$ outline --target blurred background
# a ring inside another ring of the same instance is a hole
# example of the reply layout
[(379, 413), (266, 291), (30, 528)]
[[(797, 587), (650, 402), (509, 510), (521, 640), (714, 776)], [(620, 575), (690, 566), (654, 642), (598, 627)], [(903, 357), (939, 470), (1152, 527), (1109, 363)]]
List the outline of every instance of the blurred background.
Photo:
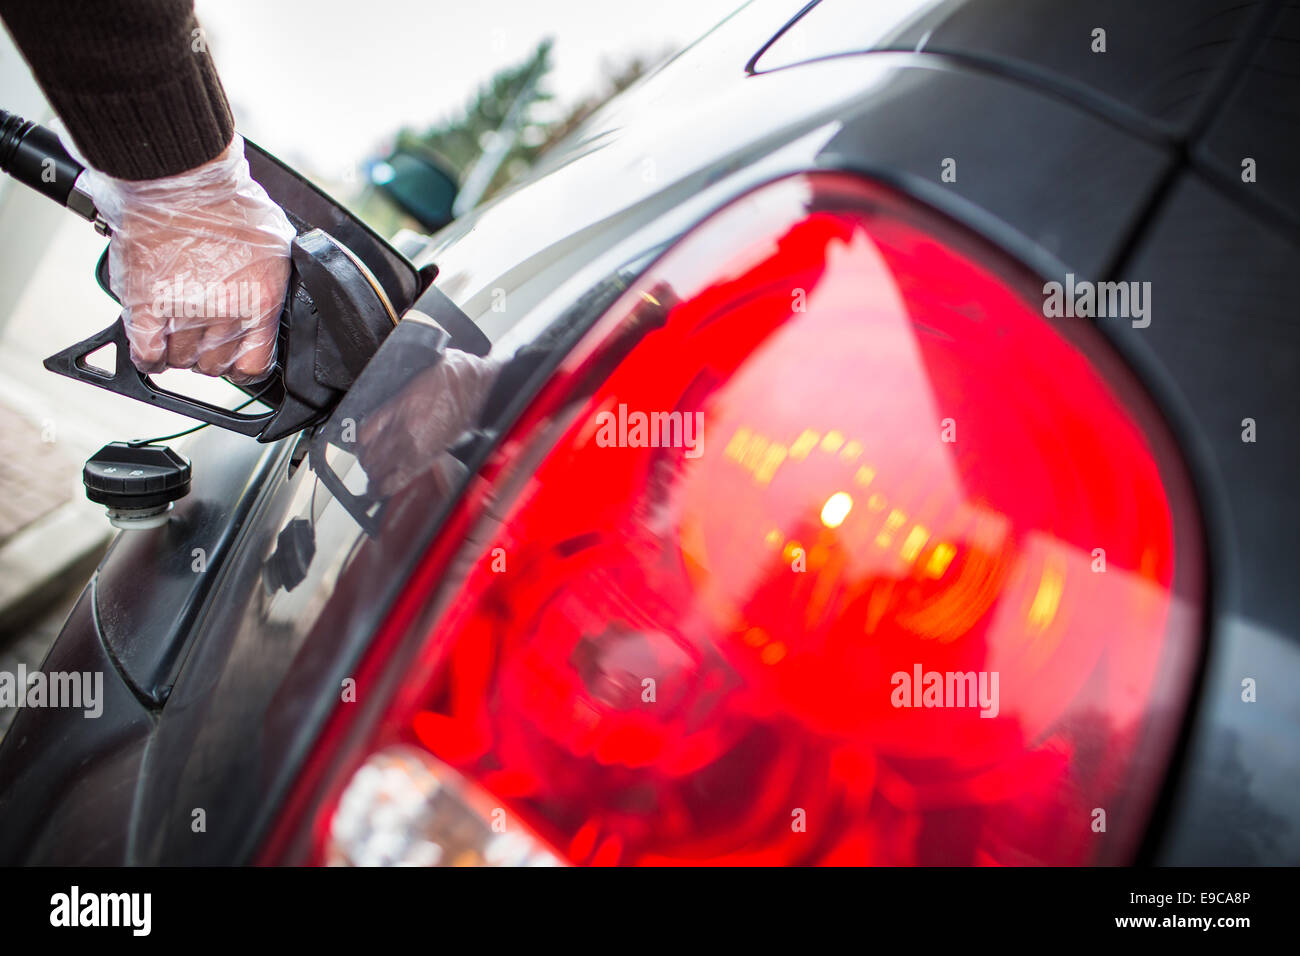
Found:
[(195, 6), (242, 132), (372, 218), (381, 232), (391, 232), (390, 209), (370, 199), (373, 168), (398, 145), (423, 145), (439, 156), (464, 186), (476, 159), (491, 146), (510, 147), (479, 197), (488, 199), (603, 102), (715, 25), (742, 0), (660, 0), (651, 4), (608, 3), (591, 0), (498, 0), (473, 4), (403, 0), (375, 0), (366, 4), (267, 2), (263, 0), (198, 0)]
[[(418, 224), (384, 193), (395, 156), (419, 155), (458, 183), (457, 214), (487, 200), (530, 169), (546, 150), (612, 96), (721, 21), (743, 0), (659, 0), (652, 4), (623, 4), (585, 0), (484, 0), (471, 4), (432, 0), (317, 0), (197, 0), (195, 8), (242, 133), (303, 173), (387, 235)], [(85, 502), (79, 478), (83, 460), (108, 441), (171, 434), (192, 422), (54, 375), (43, 369), (41, 359), (107, 326), (117, 314), (113, 303), (97, 286), (92, 271), (107, 242), (82, 220), (0, 176), (0, 670), (37, 665), (110, 537), (102, 510)], [(7, 33), (0, 31), (0, 106), (38, 122), (59, 126)], [(161, 383), (211, 401), (232, 405), (240, 394), (222, 381), (171, 371)]]

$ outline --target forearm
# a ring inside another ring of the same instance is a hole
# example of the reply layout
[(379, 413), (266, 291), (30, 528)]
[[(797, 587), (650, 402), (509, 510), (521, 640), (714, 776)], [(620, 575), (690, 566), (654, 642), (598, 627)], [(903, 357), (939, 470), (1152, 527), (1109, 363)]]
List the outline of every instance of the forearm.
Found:
[(219, 155), (232, 140), (234, 119), (193, 13), (192, 0), (0, 0), (0, 14), (52, 106), (65, 124), (82, 154), (92, 165), (115, 178), (131, 180), (157, 179), (197, 167)]

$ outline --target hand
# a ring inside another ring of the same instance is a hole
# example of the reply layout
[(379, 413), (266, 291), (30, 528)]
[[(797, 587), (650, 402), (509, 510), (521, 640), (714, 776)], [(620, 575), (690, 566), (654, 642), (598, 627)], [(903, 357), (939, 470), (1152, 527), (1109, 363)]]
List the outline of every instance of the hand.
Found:
[(378, 498), (390, 498), (432, 467), (433, 463), (468, 429), (473, 427), (503, 363), (494, 356), (482, 357), (448, 348), (440, 362), (415, 374), (392, 398), (363, 416), (357, 435), (357, 456), (368, 480), (367, 495)]
[(114, 232), (109, 247), (110, 286), (123, 305), (123, 317), (133, 363), (145, 374), (183, 367), (245, 385), (263, 377), (274, 364), (277, 327), (290, 271), (289, 249), (296, 232), (285, 215), (251, 177), (238, 134), (224, 152), (209, 163), (176, 176), (146, 181), (121, 181), (88, 169), (89, 188), (97, 207)]

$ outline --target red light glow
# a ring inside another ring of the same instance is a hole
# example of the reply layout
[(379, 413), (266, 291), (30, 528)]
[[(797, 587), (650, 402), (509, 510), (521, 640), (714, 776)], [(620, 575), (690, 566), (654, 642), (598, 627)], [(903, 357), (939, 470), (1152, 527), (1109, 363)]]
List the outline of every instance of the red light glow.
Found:
[[(681, 242), (589, 332), (502, 446), (491, 468), (504, 495), (497, 529), (451, 599), (371, 747), (415, 743), (489, 792), (570, 862), (596, 864), (1077, 864), (1131, 860), (1167, 762), (1199, 644), (1200, 540), (1180, 469), (1150, 405), (1094, 329), (1045, 320), (1023, 275), (949, 224), (846, 175), (822, 174), (779, 181), (726, 208)], [(599, 439), (597, 413), (619, 409), (700, 416), (699, 447), (610, 447)], [(925, 706), (916, 673), (975, 675), (958, 689), (996, 688), (995, 700)], [(640, 341), (615, 363), (605, 352), (635, 318)], [(507, 569), (493, 568), (493, 548), (504, 548)]]

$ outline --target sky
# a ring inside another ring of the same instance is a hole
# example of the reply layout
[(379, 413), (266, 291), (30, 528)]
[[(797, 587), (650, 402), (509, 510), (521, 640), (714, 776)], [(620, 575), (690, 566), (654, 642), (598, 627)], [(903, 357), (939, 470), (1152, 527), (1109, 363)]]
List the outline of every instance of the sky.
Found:
[(351, 3), (329, 0), (197, 0), (196, 9), (242, 131), (284, 160), (328, 179), (342, 179), (403, 124), (419, 128), (453, 115), (469, 101), (477, 86), (500, 69), (523, 61), (546, 35), (555, 40), (548, 88), (560, 103), (572, 103), (600, 89), (603, 60), (620, 64), (637, 54), (653, 56), (673, 51), (693, 41), (742, 4), (743, 0), (656, 0), (637, 4), (619, 0), (370, 0)]

